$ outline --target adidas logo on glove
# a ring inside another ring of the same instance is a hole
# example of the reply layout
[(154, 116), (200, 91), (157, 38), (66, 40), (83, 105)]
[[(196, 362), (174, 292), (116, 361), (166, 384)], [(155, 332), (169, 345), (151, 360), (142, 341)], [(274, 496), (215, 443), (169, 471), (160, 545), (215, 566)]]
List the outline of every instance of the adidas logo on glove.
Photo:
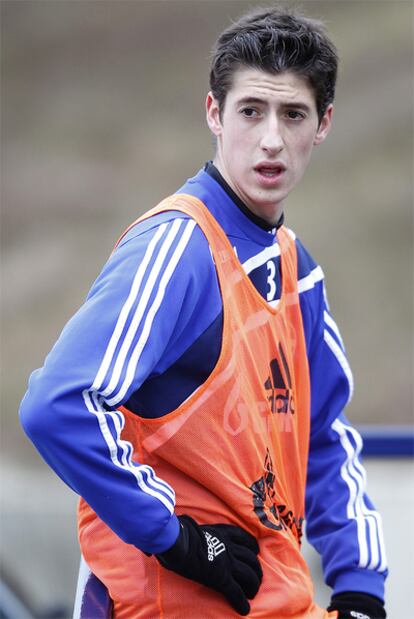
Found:
[(225, 544), (216, 537), (212, 535), (206, 531), (203, 531), (207, 542), (208, 560), (211, 561), (221, 553), (226, 550)]

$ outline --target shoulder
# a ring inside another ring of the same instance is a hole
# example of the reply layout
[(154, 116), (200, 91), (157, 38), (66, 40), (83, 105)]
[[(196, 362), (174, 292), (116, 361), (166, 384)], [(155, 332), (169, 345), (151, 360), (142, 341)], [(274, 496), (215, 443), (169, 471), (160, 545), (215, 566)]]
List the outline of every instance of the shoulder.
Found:
[(298, 275), (298, 279), (301, 280), (307, 277), (311, 273), (317, 271), (323, 279), (323, 274), (322, 270), (320, 266), (313, 257), (309, 251), (293, 230), (289, 228), (287, 228), (288, 233), (295, 242), (297, 257)]
[(295, 242), (297, 257), (298, 285), (300, 293), (306, 292), (315, 288), (319, 288), (323, 287), (324, 274), (322, 268), (315, 260), (299, 238), (296, 235), (294, 231), (289, 228), (287, 228), (288, 233)]
[(150, 243), (164, 248), (176, 246), (181, 241), (182, 245), (186, 241), (189, 249), (201, 258), (206, 257), (211, 257), (207, 240), (201, 229), (191, 217), (184, 213), (179, 211), (164, 211), (132, 224), (123, 235), (115, 247), (114, 254), (118, 252), (125, 254), (146, 246)]
[(199, 290), (215, 279), (215, 268), (208, 242), (201, 229), (192, 218), (183, 213), (176, 211), (168, 211), (151, 216), (131, 226), (124, 235), (107, 262), (104, 271), (113, 273), (113, 277), (123, 279), (126, 284), (133, 279), (142, 281), (141, 287), (148, 279), (149, 283), (157, 280), (162, 288), (168, 285), (184, 287), (192, 286), (195, 281)]
[(298, 289), (300, 300), (306, 340), (308, 352), (310, 351), (314, 337), (319, 336), (323, 327), (324, 291), (324, 275), (323, 270), (293, 231), (288, 229), (289, 233), (295, 242), (297, 258), (297, 265)]
[(190, 218), (185, 214), (178, 211), (165, 211), (134, 222), (126, 229), (117, 245), (117, 249), (136, 239), (145, 238), (149, 238), (155, 234), (160, 228), (164, 229), (176, 222), (190, 221)]

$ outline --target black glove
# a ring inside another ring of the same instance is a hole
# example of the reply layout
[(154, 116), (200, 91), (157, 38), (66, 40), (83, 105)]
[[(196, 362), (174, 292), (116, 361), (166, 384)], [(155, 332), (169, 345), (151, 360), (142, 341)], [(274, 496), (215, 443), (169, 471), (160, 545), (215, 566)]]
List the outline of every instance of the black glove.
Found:
[(251, 609), (247, 598), (252, 599), (257, 594), (262, 578), (262, 570), (257, 556), (259, 549), (256, 539), (250, 534), (239, 527), (225, 524), (207, 525), (199, 525), (191, 517), (185, 515), (179, 516), (180, 526), (180, 534), (174, 546), (165, 552), (155, 555), (162, 566), (180, 575), (209, 587), (222, 594), (239, 615), (247, 615)]
[(330, 611), (338, 610), (338, 619), (386, 619), (386, 613), (384, 606), (381, 600), (371, 595), (358, 592), (345, 592), (333, 596), (330, 605), (327, 610)]

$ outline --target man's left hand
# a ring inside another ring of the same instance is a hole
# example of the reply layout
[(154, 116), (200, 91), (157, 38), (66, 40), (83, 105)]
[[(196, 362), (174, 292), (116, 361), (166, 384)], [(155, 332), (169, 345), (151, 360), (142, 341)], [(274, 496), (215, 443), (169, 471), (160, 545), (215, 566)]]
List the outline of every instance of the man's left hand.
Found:
[(382, 601), (374, 596), (368, 594), (357, 592), (345, 592), (333, 596), (330, 605), (327, 610), (330, 611), (338, 611), (338, 619), (386, 619), (386, 613)]

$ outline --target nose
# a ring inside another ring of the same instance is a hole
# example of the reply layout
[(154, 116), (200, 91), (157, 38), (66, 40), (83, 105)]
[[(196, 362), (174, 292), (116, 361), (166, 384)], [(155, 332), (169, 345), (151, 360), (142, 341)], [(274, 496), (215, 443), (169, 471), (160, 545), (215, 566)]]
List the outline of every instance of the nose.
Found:
[(266, 123), (263, 124), (263, 132), (261, 137), (260, 146), (267, 154), (272, 155), (279, 153), (284, 147), (284, 143), (279, 124), (278, 120), (276, 116), (269, 116)]

